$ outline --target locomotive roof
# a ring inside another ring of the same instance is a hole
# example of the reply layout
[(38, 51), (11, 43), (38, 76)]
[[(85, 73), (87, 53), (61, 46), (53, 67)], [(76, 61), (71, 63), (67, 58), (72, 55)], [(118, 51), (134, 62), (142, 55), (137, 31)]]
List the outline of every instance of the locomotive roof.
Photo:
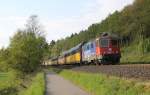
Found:
[(119, 38), (120, 37), (113, 33), (105, 32), (101, 34), (100, 38), (108, 38), (119, 39)]

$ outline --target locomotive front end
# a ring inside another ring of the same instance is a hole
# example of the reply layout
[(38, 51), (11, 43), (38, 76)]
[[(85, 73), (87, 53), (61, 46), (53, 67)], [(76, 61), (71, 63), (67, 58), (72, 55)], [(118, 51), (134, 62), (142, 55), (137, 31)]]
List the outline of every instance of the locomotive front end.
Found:
[(109, 35), (107, 34), (108, 35), (103, 35), (100, 37), (96, 39), (96, 51), (97, 61), (100, 63), (105, 64), (109, 63), (107, 64), (116, 64), (120, 62), (121, 55), (120, 51), (119, 42), (119, 38), (113, 35)]

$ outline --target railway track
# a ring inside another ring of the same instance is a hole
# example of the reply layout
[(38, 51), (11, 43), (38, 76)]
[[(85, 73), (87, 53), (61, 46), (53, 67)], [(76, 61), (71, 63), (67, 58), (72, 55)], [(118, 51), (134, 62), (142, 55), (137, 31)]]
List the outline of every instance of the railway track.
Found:
[(145, 64), (143, 65), (144, 64), (140, 65), (139, 64), (137, 65), (111, 65), (105, 66), (107, 65), (101, 66), (85, 66), (73, 68), (71, 69), (75, 71), (80, 71), (94, 73), (102, 73), (107, 75), (111, 75), (119, 77), (128, 78), (133, 78), (145, 80), (150, 80), (150, 65)]
[(150, 80), (150, 64), (127, 64), (125, 65), (99, 65), (101, 66), (93, 65), (83, 65), (79, 66), (75, 65), (65, 65), (53, 66), (51, 67), (62, 69), (69, 69), (75, 71), (79, 71), (91, 73), (102, 73), (107, 75), (118, 76), (116, 77), (131, 78), (143, 80)]

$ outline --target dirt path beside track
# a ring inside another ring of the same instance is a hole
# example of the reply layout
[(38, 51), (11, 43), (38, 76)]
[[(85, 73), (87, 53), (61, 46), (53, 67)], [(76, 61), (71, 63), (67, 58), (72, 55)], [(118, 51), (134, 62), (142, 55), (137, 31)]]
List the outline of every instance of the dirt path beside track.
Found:
[(46, 74), (46, 95), (89, 95), (89, 94), (78, 87), (74, 85), (69, 81), (66, 80), (54, 73), (50, 72)]

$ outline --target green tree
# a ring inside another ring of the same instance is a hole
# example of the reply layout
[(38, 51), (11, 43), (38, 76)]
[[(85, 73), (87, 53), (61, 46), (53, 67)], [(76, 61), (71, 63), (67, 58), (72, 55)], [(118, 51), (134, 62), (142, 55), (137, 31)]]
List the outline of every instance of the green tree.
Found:
[(12, 65), (14, 68), (23, 72), (28, 73), (35, 71), (42, 62), (44, 58), (44, 54), (47, 48), (47, 44), (44, 35), (43, 37), (43, 32), (40, 26), (39, 25), (37, 18), (37, 16), (31, 16), (28, 21), (24, 30), (18, 30), (16, 34), (11, 38), (11, 42), (9, 47), (10, 49)]

